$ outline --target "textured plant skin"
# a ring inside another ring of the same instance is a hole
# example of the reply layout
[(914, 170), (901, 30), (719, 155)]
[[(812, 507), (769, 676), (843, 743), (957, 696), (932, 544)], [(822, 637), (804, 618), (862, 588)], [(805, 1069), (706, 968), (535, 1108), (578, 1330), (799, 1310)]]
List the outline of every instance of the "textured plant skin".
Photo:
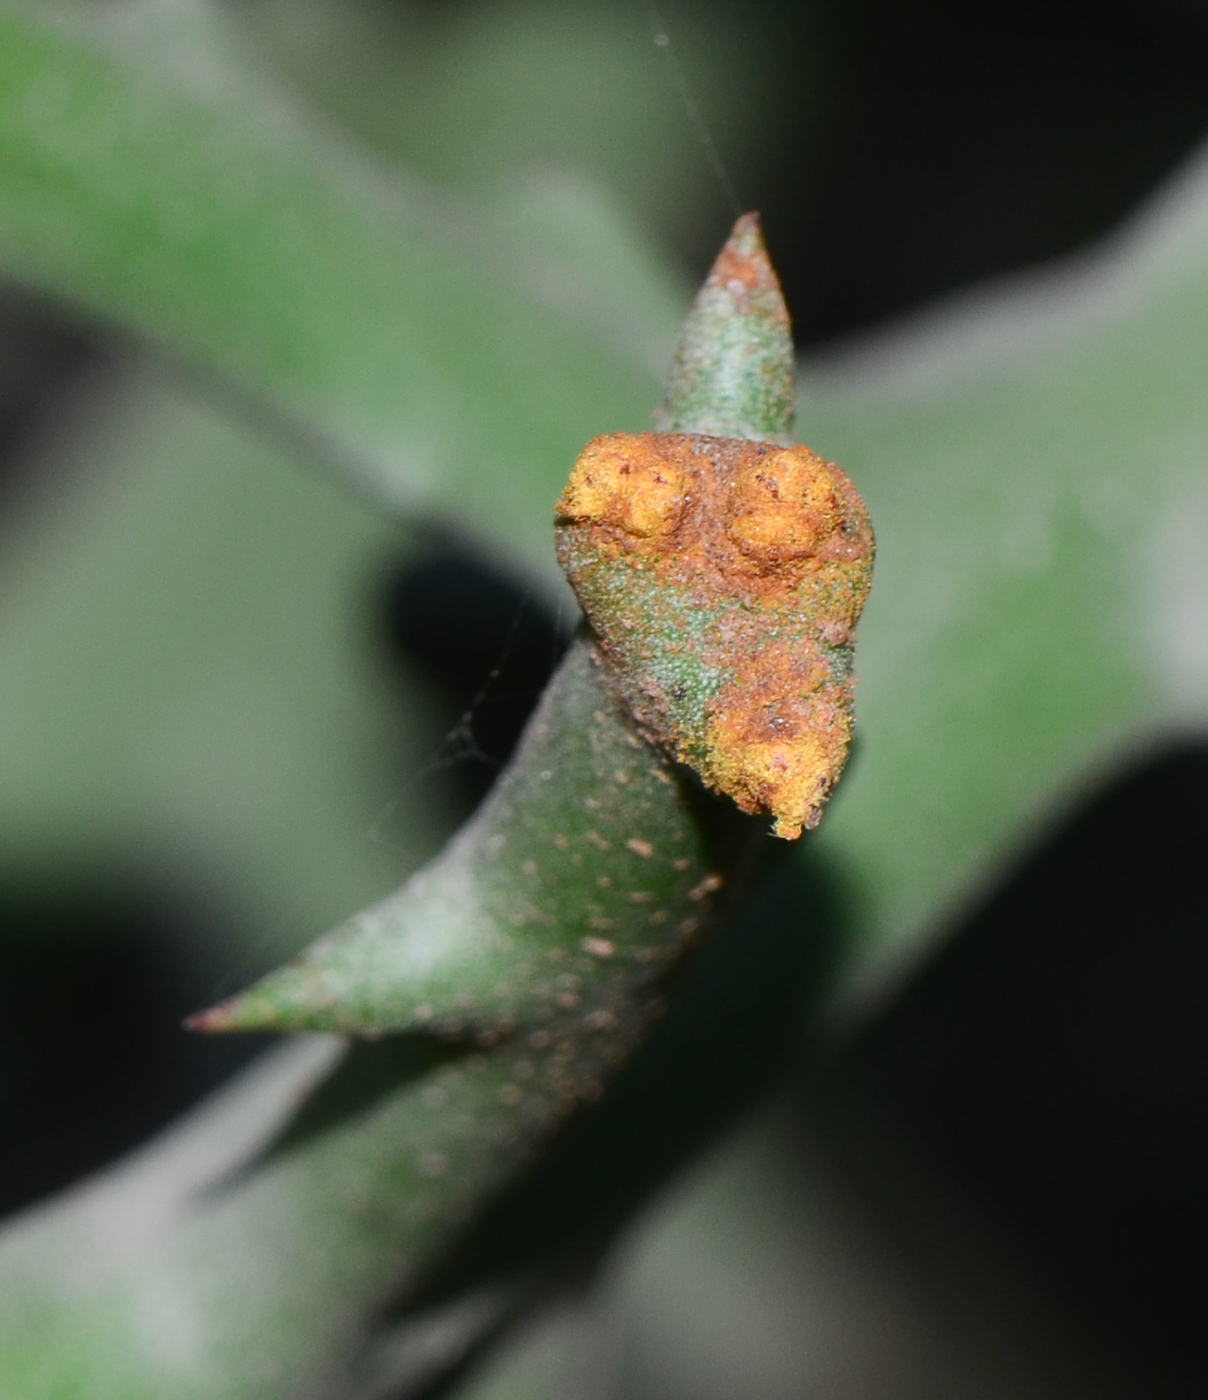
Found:
[(599, 1083), (600, 1055), (566, 1054), (566, 1045), (606, 1045), (613, 1058), (659, 1001), (658, 983), (707, 921), (747, 840), (727, 851), (701, 817), (704, 804), (689, 779), (646, 742), (603, 686), (592, 638), (581, 634), (554, 679), (513, 763), (475, 818), (437, 859), (390, 899), (360, 915), (253, 989), (192, 1020), (199, 1030), (326, 1030), (358, 1035), (415, 1032), (487, 1047), (515, 1039), (523, 1057), (555, 1047), (548, 1074), (554, 1102)]
[[(302, 1067), (282, 1094), (294, 1106), (274, 1137), (189, 1201), (169, 1230), (147, 1244), (99, 1248), (91, 1232), (107, 1243), (103, 1182), (94, 1224), (53, 1214), (0, 1251), (0, 1364), (16, 1400), (151, 1400), (167, 1394), (193, 1400), (294, 1400), (317, 1383), (325, 1395), (361, 1394), (379, 1330), (366, 1321), (408, 1297), (486, 1203), (530, 1164), (578, 1105), (595, 1101), (665, 1005), (667, 973), (716, 914), (760, 838), (750, 821), (718, 805), (646, 743), (611, 701), (588, 636), (573, 644), (500, 787), (445, 855), (394, 898), (272, 980), (210, 1015), (211, 1025), (338, 1026), (364, 1036), (317, 1070)], [(366, 1098), (364, 1070), (380, 1085)]]

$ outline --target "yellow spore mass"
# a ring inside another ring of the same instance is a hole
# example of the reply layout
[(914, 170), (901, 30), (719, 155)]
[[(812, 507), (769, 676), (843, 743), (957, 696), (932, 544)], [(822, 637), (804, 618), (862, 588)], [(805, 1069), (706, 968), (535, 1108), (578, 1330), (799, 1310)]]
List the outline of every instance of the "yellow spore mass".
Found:
[(801, 835), (812, 813), (819, 812), (844, 761), (849, 735), (846, 725), (836, 730), (798, 734), (791, 740), (767, 742), (731, 741), (722, 728), (715, 734), (717, 786), (732, 795), (742, 810), (751, 812), (770, 811), (775, 818), (773, 834), (789, 840)]
[(812, 556), (839, 525), (842, 508), (828, 464), (806, 447), (792, 447), (759, 462), (748, 463), (738, 471), (733, 487), (729, 533), (744, 553), (777, 564), (789, 559), (799, 560)]
[(684, 472), (672, 462), (629, 434), (595, 439), (579, 456), (558, 506), (558, 514), (564, 519), (590, 521), (613, 526), (641, 538), (652, 538), (672, 531), (684, 505)]

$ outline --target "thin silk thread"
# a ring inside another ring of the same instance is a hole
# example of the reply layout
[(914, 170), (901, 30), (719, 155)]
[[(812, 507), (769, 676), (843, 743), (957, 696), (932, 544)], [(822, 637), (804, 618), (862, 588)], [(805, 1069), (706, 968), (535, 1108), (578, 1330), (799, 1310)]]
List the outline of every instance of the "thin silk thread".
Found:
[(653, 0), (641, 0), (651, 29), (653, 43), (663, 55), (688, 121), (735, 218), (742, 214), (743, 207), (706, 122), (694, 96), (691, 85), (674, 49), (670, 35)]

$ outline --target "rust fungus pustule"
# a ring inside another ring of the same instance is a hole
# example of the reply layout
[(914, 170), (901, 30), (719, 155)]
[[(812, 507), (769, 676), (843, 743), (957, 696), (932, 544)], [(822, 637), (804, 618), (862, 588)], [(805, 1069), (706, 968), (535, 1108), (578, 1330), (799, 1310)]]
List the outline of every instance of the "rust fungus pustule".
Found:
[(842, 523), (842, 503), (833, 467), (805, 447), (795, 447), (748, 462), (739, 468), (731, 490), (729, 534), (742, 552), (774, 571), (789, 562), (815, 558)]
[(654, 439), (616, 435), (596, 439), (582, 451), (558, 508), (562, 517), (608, 525), (642, 539), (665, 536), (675, 528), (685, 504), (685, 474), (681, 468), (650, 445)]
[(856, 624), (870, 585), (874, 544), (866, 510), (846, 474), (805, 447), (692, 434), (613, 434), (590, 442), (576, 463), (557, 509), (558, 555), (594, 630), (609, 680), (648, 737), (749, 813), (770, 812), (776, 834), (790, 838), (815, 825), (847, 757), (853, 710), (852, 652)]

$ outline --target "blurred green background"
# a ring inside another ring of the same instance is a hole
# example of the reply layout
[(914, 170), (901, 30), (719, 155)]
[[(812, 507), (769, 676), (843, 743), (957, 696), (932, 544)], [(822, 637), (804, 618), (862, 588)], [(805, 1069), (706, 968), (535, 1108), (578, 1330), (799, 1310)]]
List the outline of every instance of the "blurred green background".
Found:
[[(0, 1200), (11, 1211), (115, 1158), (231, 1072), (256, 1046), (186, 1038), (178, 1022), (389, 890), (439, 848), (496, 773), (565, 636), (573, 613), (526, 537), (516, 547), (425, 508), (404, 525), (307, 466), (289, 435), (34, 284), (7, 285), (0, 307)], [(1008, 412), (945, 418), (945, 387), (916, 393), (908, 413), (910, 341), (881, 340), (886, 323), (998, 277), (1007, 315), (951, 312), (973, 344), (980, 323), (1009, 343), (1012, 314), (1034, 321), (1078, 284), (1077, 264), (1037, 282), (1010, 278), (1104, 239), (1190, 158), (1208, 127), (1208, 11), (1187, 0), (968, 6), (888, 0), (677, 4), (227, 0), (195, 35), (168, 7), (86, 0), (71, 18), (106, 25), (189, 89), (212, 94), (214, 32), (255, 78), (268, 124), (308, 111), (336, 163), (386, 162), (415, 216), (591, 325), (600, 344), (629, 344), (634, 384), (657, 383), (684, 308), (734, 215), (678, 87), (683, 78), (743, 206), (761, 208), (808, 370), (800, 429), (863, 447), (912, 426), (980, 462), (985, 512), (995, 511), (993, 447), (1028, 429)], [(768, 1108), (748, 1085), (746, 1125), (649, 1207), (609, 1258), (600, 1287), (538, 1319), (468, 1384), (482, 1395), (719, 1396), (1200, 1395), (1208, 1378), (1201, 1334), (1208, 1236), (1199, 1127), (1208, 1079), (1204, 760), (1197, 719), (1153, 757), (1153, 744), (1041, 812), (1035, 840), (1016, 833), (998, 885), (950, 915), (947, 948), (872, 1022), (813, 1059)], [(1089, 428), (1096, 393), (1119, 407), (1131, 381), (1104, 361), (1069, 430), (1073, 451), (1110, 453)], [(906, 377), (860, 414), (858, 364), (881, 345)], [(1027, 669), (986, 631), (956, 649), (953, 670)], [(1080, 710), (1045, 696), (1057, 769)], [(1129, 677), (1101, 673), (1088, 645), (1085, 680), (1108, 712)], [(989, 809), (973, 757), (958, 751), (951, 772), (971, 772), (970, 825)], [(1187, 420), (1188, 472), (1201, 462), (1202, 424)], [(1158, 814), (1142, 841), (1119, 836), (1137, 812)], [(1060, 434), (1069, 400), (1051, 404), (1047, 430)], [(1184, 365), (1188, 401), (1201, 394), (1196, 363)]]

